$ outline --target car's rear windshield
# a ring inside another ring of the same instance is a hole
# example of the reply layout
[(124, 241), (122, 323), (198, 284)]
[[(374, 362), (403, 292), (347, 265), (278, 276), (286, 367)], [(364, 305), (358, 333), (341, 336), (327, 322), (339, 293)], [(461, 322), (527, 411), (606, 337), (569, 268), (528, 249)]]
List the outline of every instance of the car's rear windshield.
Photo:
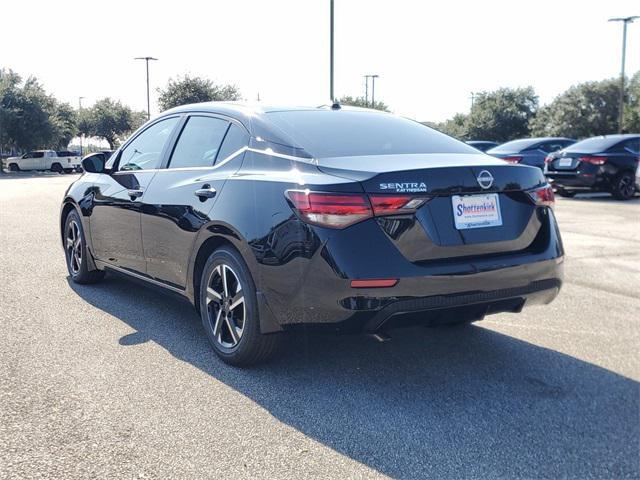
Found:
[(472, 147), (417, 122), (389, 114), (342, 110), (315, 111), (299, 110), (297, 111), (279, 111), (267, 113), (269, 120), (285, 133), (300, 147), (316, 158), (356, 156), (428, 153), (478, 153)]
[(488, 153), (517, 153), (533, 145), (538, 142), (538, 140), (526, 139), (520, 139), (507, 142), (489, 150)]
[(623, 138), (615, 137), (614, 138), (608, 137), (592, 137), (575, 143), (563, 150), (570, 153), (572, 152), (579, 153), (595, 153), (604, 152), (623, 140)]

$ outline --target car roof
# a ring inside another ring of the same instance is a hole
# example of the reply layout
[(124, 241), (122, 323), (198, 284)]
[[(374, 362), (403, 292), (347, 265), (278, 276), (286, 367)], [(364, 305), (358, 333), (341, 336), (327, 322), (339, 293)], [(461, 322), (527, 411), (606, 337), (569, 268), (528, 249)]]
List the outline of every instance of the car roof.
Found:
[(630, 138), (635, 138), (640, 137), (640, 133), (630, 133), (626, 134), (617, 134), (599, 135), (582, 139), (585, 140), (589, 138), (597, 138), (617, 140), (622, 140)]
[[(289, 112), (293, 111), (318, 112), (327, 112), (332, 111), (338, 114), (342, 111), (352, 112), (357, 111), (369, 114), (388, 115), (394, 115), (379, 110), (340, 105), (340, 109), (334, 109), (330, 103), (316, 106), (267, 105), (260, 103), (255, 104), (244, 102), (223, 102), (216, 101), (184, 105), (162, 112), (158, 119), (168, 115), (184, 113), (210, 113), (222, 115), (232, 118), (242, 123), (252, 136), (261, 140), (293, 147), (297, 150), (303, 148), (290, 138), (289, 134), (276, 127), (266, 114), (274, 112)], [(301, 151), (299, 155), (304, 155)]]
[[(315, 106), (270, 105), (259, 103), (220, 101), (213, 101), (211, 102), (206, 102), (183, 105), (162, 112), (162, 116), (177, 113), (200, 112), (216, 113), (226, 115), (240, 119), (249, 119), (256, 116), (261, 116), (266, 113), (288, 111), (323, 111), (330, 110), (332, 105), (331, 103)], [(340, 110), (361, 111), (374, 113), (389, 114), (379, 110), (356, 107), (344, 105), (340, 105)]]

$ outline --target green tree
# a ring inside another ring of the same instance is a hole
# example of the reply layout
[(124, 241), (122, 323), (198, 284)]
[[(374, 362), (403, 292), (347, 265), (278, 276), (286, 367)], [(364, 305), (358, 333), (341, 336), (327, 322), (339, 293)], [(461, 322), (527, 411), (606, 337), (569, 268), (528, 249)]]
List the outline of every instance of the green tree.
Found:
[(78, 136), (78, 116), (76, 111), (67, 103), (61, 103), (56, 101), (53, 105), (53, 110), (50, 115), (50, 119), (52, 123), (53, 129), (54, 147), (57, 149), (66, 149), (73, 137)]
[(587, 82), (573, 86), (557, 97), (549, 104), (540, 109), (531, 124), (533, 134), (537, 136), (564, 136), (574, 138), (581, 138), (618, 132), (619, 102), (619, 84), (617, 79), (605, 79), (607, 80)]
[(10, 70), (0, 70), (0, 145), (2, 149), (9, 148), (21, 150), (26, 150), (38, 148), (53, 148), (66, 147), (71, 138), (77, 134), (75, 111), (67, 104), (61, 103), (47, 93), (35, 77), (30, 77), (23, 83), (20, 76)]
[(468, 140), (467, 123), (468, 116), (461, 113), (457, 113), (452, 118), (442, 122), (422, 122), (426, 125), (442, 132), (446, 134), (462, 140)]
[(463, 133), (462, 137), (469, 139), (487, 139), (501, 142), (528, 136), (530, 132), (529, 122), (535, 115), (538, 105), (538, 98), (532, 87), (511, 89), (507, 88), (502, 88), (492, 92), (482, 92), (478, 94), (470, 113), (464, 122), (460, 117), (453, 123), (452, 127), (461, 128)]
[(380, 101), (375, 101), (374, 105), (371, 105), (371, 102), (369, 102), (362, 96), (356, 97), (348, 96), (344, 96), (339, 99), (339, 104), (367, 108), (371, 108), (383, 111), (388, 112), (390, 111), (388, 106), (384, 102)]
[(196, 103), (211, 101), (237, 101), (241, 99), (241, 94), (238, 88), (234, 85), (219, 85), (215, 84), (209, 79), (186, 75), (174, 79), (170, 79), (165, 89), (157, 88), (159, 95), (158, 102), (159, 106), (162, 111), (185, 104)]
[(134, 112), (127, 106), (123, 105), (120, 101), (116, 101), (110, 98), (105, 98), (96, 102), (92, 107), (82, 109), (78, 126), (81, 134), (91, 137), (98, 137), (102, 138), (108, 142), (111, 149), (115, 149), (122, 139), (141, 124), (142, 119), (140, 112)]

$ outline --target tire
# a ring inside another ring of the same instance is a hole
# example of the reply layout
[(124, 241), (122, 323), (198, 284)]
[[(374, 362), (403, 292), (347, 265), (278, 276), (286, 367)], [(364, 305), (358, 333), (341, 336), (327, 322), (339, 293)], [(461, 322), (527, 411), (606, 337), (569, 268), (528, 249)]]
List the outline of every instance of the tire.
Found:
[(635, 180), (634, 175), (630, 172), (623, 172), (615, 178), (611, 192), (614, 198), (621, 200), (628, 200), (632, 198), (635, 194)]
[(67, 268), (72, 281), (79, 284), (89, 284), (98, 282), (104, 278), (105, 272), (100, 270), (90, 269), (88, 265), (88, 251), (81, 221), (77, 211), (73, 210), (67, 216), (65, 221), (64, 236), (64, 246)]
[(51, 165), (51, 171), (57, 173), (63, 173), (63, 169), (61, 165), (59, 163), (55, 163)]
[(200, 311), (204, 328), (216, 354), (226, 363), (236, 366), (247, 366), (265, 362), (274, 354), (281, 340), (281, 334), (261, 334), (255, 285), (248, 268), (239, 253), (230, 247), (222, 247), (211, 254), (204, 267), (200, 285)]
[(18, 165), (14, 163), (13, 163), (9, 165), (9, 170), (12, 172), (16, 172), (20, 171), (20, 169)]
[(72, 168), (67, 168), (63, 170), (65, 174), (69, 174), (73, 173), (74, 169)]
[(556, 192), (560, 197), (567, 198), (574, 198), (577, 192), (573, 191), (569, 191), (562, 189), (557, 189)]

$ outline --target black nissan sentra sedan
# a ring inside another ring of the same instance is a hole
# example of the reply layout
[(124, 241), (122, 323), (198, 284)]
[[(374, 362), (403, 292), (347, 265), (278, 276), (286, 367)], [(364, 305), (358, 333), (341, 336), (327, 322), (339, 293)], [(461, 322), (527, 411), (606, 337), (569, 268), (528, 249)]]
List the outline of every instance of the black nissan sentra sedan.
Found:
[(382, 339), (392, 327), (411, 324), (469, 323), (498, 312), (520, 312), (524, 306), (552, 302), (562, 284), (563, 248), (553, 211), (554, 194), (538, 168), (508, 164), (421, 124), (391, 114), (336, 105), (317, 108), (254, 107), (230, 103), (202, 103), (168, 110), (139, 129), (105, 163), (93, 155), (84, 161), (85, 174), (70, 186), (63, 200), (60, 223), (69, 274), (78, 284), (100, 281), (106, 271), (117, 272), (182, 295), (194, 303), (215, 352), (227, 363), (246, 366), (269, 358), (284, 332), (301, 326), (332, 331), (375, 333)]
[(545, 160), (545, 175), (552, 183), (554, 188), (559, 195), (565, 197), (572, 197), (578, 193), (599, 192), (610, 192), (614, 198), (621, 200), (630, 200), (636, 193), (635, 174), (640, 162), (640, 134), (616, 134), (590, 138), (577, 142), (569, 147), (549, 155)]

